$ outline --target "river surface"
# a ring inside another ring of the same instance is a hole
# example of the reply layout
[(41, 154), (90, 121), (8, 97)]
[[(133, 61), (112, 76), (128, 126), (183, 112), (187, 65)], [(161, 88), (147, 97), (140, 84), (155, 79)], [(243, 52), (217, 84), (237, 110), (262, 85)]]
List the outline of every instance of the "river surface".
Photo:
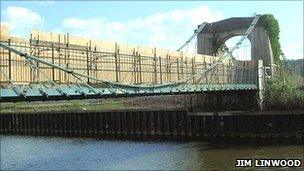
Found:
[(112, 140), (102, 140), (87, 138), (76, 138), (44, 137), (21, 136), (11, 135), (0, 135), (1, 145), (1, 170), (107, 170), (111, 169), (118, 170), (122, 169), (133, 170), (154, 169), (152, 170), (169, 169), (196, 170), (200, 169), (211, 170), (228, 170), (235, 169), (235, 159), (277, 158), (295, 158), (303, 160), (304, 150), (303, 144), (291, 145), (281, 144), (283, 145), (275, 144), (262, 145), (256, 144), (252, 145), (224, 143), (218, 144), (203, 142), (185, 142), (163, 141), (144, 141)]

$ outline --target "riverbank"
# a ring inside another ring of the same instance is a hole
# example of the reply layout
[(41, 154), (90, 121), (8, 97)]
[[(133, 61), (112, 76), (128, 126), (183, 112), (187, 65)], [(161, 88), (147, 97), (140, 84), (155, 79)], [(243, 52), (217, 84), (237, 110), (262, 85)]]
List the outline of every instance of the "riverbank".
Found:
[(0, 113), (22, 113), (43, 112), (47, 112), (51, 113), (56, 112), (62, 112), (91, 111), (107, 111), (116, 110), (114, 111), (123, 110), (138, 110), (173, 109), (182, 109), (185, 105), (185, 96), (177, 95), (174, 96), (170, 95), (165, 96), (160, 96), (138, 97), (115, 98), (99, 99), (77, 100), (72, 100), (68, 101), (64, 100), (60, 101), (35, 102), (27, 102), (5, 103), (1, 103), (0, 108)]

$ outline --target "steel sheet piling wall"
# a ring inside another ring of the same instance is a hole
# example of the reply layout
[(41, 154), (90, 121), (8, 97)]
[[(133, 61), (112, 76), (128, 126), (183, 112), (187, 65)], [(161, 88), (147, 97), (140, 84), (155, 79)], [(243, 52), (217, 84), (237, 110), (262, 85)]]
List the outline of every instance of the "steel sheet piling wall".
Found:
[(188, 115), (186, 110), (169, 110), (165, 111), (131, 111), (127, 112), (123, 111), (101, 112), (83, 112), (50, 114), (46, 113), (22, 114), (0, 114), (0, 134), (11, 134), (32, 135), (37, 136), (44, 135), (67, 136), (93, 137), (100, 138), (176, 138), (182, 138), (195, 139), (215, 137), (222, 138), (289, 138), (298, 138), (303, 137), (304, 119), (303, 115), (261, 115), (257, 116), (249, 115), (226, 115), (222, 116), (214, 115)]

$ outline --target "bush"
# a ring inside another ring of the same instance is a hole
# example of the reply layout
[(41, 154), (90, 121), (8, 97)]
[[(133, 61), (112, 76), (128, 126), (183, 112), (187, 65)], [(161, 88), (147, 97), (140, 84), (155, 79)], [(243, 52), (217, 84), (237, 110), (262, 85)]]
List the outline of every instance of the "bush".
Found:
[(304, 90), (300, 88), (302, 86), (297, 83), (297, 78), (294, 76), (285, 73), (284, 75), (274, 77), (267, 81), (266, 85), (265, 98), (268, 110), (269, 109), (303, 109), (304, 101)]

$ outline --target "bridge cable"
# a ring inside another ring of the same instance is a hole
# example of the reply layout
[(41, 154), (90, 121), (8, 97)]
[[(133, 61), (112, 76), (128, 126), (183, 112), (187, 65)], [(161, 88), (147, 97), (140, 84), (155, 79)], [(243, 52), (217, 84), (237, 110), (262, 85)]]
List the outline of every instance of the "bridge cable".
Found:
[(236, 44), (230, 51), (229, 49), (229, 53), (231, 53), (232, 54), (235, 49), (239, 48), (239, 47), (242, 43), (248, 36), (252, 31), (257, 23), (259, 19), (261, 16), (262, 15), (256, 15), (251, 23), (249, 27), (246, 31), (243, 36)]
[(107, 80), (100, 79), (90, 76), (75, 72), (73, 70), (65, 68), (56, 64), (53, 64), (49, 62), (43, 60), (39, 58), (20, 51), (13, 48), (9, 46), (4, 44), (5, 43), (0, 42), (0, 46), (5, 49), (8, 50), (12, 51), (12, 52), (17, 54), (22, 57), (26, 57), (30, 59), (34, 60), (43, 64), (50, 66), (68, 73), (69, 74), (76, 75), (78, 76), (87, 78), (101, 82), (107, 85), (112, 84), (110, 85), (116, 86), (120, 86), (126, 88), (154, 88), (152, 87), (158, 88), (167, 87), (173, 84), (174, 83), (168, 83), (151, 86), (145, 85), (130, 85), (122, 83), (115, 82)]
[(286, 67), (292, 69), (293, 68), (288, 60), (283, 52), (281, 50), (280, 55), (282, 57), (284, 64), (285, 62)]
[(36, 80), (35, 82), (38, 82), (38, 83), (40, 87), (38, 88), (40, 93), (43, 95), (48, 96), (43, 88), (43, 86), (41, 82), (40, 82), (41, 81), (37, 79), (38, 77), (37, 73), (34, 71), (38, 71), (38, 70), (37, 66), (36, 68), (31, 67), (34, 66), (32, 63), (33, 62), (28, 59), (26, 59), (27, 64), (28, 64), (32, 71), (32, 74), (35, 76)]
[(12, 88), (15, 93), (20, 96), (20, 95), (24, 97), (25, 99), (26, 97), (26, 95), (19, 89), (17, 87), (11, 79), (0, 69), (0, 71), (8, 81)]
[(238, 41), (234, 47), (225, 54), (219, 58), (217, 62), (213, 63), (215, 65), (211, 65), (210, 68), (206, 69), (202, 74), (205, 74), (202, 77), (206, 75), (206, 73), (207, 73), (211, 70), (216, 67), (228, 56), (234, 60), (232, 61), (236, 61), (233, 59), (235, 59), (232, 54), (235, 49), (237, 49), (248, 36), (250, 34), (257, 23), (261, 15), (256, 15), (251, 23), (249, 27), (244, 34), (242, 38)]
[[(227, 56), (227, 54), (222, 56), (215, 62), (211, 64), (209, 68), (206, 69), (187, 78), (177, 81), (171, 83), (167, 83), (156, 85), (151, 86), (147, 85), (130, 85), (122, 83), (115, 82), (107, 80), (100, 79), (90, 76), (83, 74), (77, 73), (70, 69), (67, 69), (58, 65), (50, 63), (34, 56), (28, 54), (15, 49), (1, 42), (0, 41), (0, 46), (3, 48), (19, 55), (22, 57), (28, 58), (44, 64), (58, 69), (66, 72), (70, 74), (79, 79), (79, 77), (77, 76), (88, 78), (97, 81), (99, 81), (107, 85), (124, 88), (153, 88), (153, 89), (180, 85), (185, 83), (194, 78), (197, 76), (204, 76), (213, 69), (220, 65)], [(257, 15), (254, 19), (250, 26), (243, 37), (237, 44), (237, 45), (229, 51), (233, 52), (235, 50), (250, 33), (254, 27), (258, 20), (260, 15)], [(203, 29), (206, 24), (207, 23), (203, 23), (200, 28), (196, 30), (195, 34), (191, 37), (190, 41)], [(86, 84), (91, 90), (95, 90), (91, 86)]]
[(224, 43), (223, 45), (224, 51), (229, 55), (231, 59), (235, 60), (235, 57), (233, 55), (233, 51), (238, 48), (239, 48), (242, 43), (248, 36), (250, 34), (257, 23), (259, 19), (262, 16), (260, 15), (255, 15), (255, 16), (249, 27), (244, 34), (242, 38), (238, 41), (234, 47), (230, 50), (229, 49)]
[(199, 27), (200, 28), (196, 29), (193, 35), (179, 48), (176, 50), (179, 51), (182, 49), (191, 42), (194, 37), (198, 35), (196, 34), (199, 34), (207, 24), (207, 22), (203, 22)]
[[(34, 67), (36, 70), (37, 68), (37, 71), (41, 73), (48, 81), (50, 83), (54, 86), (55, 86), (55, 90), (61, 94), (61, 95), (65, 95), (68, 96), (68, 94), (62, 90), (60, 89), (59, 85), (50, 79), (45, 73), (46, 72), (41, 71), (37, 66), (33, 65), (31, 66)], [(27, 57), (26, 60), (28, 60)]]

